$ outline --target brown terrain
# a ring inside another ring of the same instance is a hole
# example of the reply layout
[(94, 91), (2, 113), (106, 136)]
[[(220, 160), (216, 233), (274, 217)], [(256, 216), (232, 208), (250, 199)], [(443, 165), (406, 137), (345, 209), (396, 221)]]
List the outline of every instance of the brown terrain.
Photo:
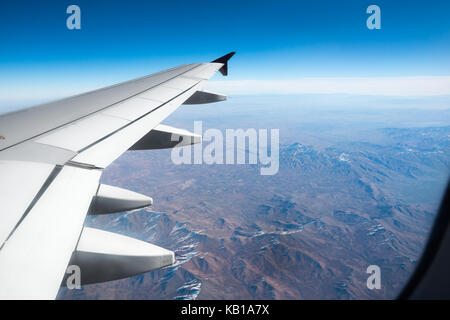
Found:
[[(276, 176), (261, 176), (258, 165), (176, 165), (171, 162), (169, 150), (128, 152), (106, 170), (102, 182), (153, 196), (154, 207), (132, 212), (86, 218), (86, 224), (135, 237), (175, 251), (178, 262), (173, 266), (127, 279), (85, 286), (80, 290), (60, 289), (59, 299), (382, 299), (393, 298), (405, 284), (419, 258), (439, 202), (440, 194), (448, 176), (450, 150), (448, 140), (450, 126), (431, 127), (385, 128), (344, 129), (356, 132), (344, 139), (339, 128), (321, 130), (322, 118), (317, 128), (290, 122), (281, 128), (280, 169)], [(207, 113), (205, 127), (228, 128), (245, 127), (249, 117), (232, 117), (226, 122)], [(370, 291), (366, 285), (368, 265), (380, 265), (382, 276), (382, 289)], [(203, 118), (194, 112), (172, 119), (172, 123), (187, 128), (190, 120)], [(258, 127), (266, 125), (271, 122), (266, 117), (258, 123)]]

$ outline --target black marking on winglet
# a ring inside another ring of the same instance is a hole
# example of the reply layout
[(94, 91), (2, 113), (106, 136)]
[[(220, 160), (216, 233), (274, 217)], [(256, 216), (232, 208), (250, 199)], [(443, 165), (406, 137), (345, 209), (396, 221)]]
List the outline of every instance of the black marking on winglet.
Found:
[(236, 52), (231, 52), (211, 62), (214, 63), (222, 63), (223, 65), (219, 71), (223, 74), (221, 75), (227, 76), (228, 74), (228, 62), (235, 53)]

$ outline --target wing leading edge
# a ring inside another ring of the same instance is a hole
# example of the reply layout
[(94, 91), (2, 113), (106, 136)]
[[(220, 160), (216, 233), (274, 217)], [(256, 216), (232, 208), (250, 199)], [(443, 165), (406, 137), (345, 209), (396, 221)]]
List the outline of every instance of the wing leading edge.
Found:
[[(182, 141), (181, 145), (201, 142), (201, 138), (187, 131), (159, 124), (182, 104), (207, 103), (226, 100), (224, 96), (202, 91), (202, 84), (218, 71), (226, 76), (228, 72), (228, 61), (234, 52), (211, 62), (185, 65), (152, 75), (51, 103), (0, 116), (0, 200), (2, 207), (0, 214), (0, 299), (54, 299), (64, 277), (68, 263), (80, 265), (82, 283), (93, 283), (116, 279), (152, 270), (172, 264), (174, 260), (173, 252), (131, 238), (102, 231), (83, 227), (86, 214), (104, 214), (142, 207), (152, 203), (151, 198), (118, 188), (99, 184), (102, 171), (118, 157), (129, 149), (138, 150), (174, 147), (173, 141)], [(86, 276), (83, 281), (83, 268)]]

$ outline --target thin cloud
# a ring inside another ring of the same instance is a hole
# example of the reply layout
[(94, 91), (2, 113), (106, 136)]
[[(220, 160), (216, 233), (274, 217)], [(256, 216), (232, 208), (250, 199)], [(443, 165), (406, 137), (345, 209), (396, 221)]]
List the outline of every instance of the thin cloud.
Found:
[(420, 76), (418, 77), (387, 77), (365, 78), (361, 77), (307, 78), (303, 78), (288, 80), (236, 80), (214, 81), (208, 82), (204, 87), (210, 90), (225, 92), (228, 94), (241, 95), (276, 94), (343, 94), (366, 95), (401, 96), (429, 96), (450, 95), (450, 76)]

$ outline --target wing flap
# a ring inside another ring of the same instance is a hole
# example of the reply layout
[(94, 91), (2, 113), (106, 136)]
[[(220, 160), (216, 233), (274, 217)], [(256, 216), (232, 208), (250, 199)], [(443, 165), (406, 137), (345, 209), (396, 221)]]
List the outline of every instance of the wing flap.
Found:
[[(194, 92), (192, 88), (199, 88), (200, 81), (194, 81), (186, 79), (179, 79), (175, 84), (179, 89), (172, 88), (164, 84), (146, 91), (133, 97), (83, 119), (71, 123), (33, 140), (35, 142), (60, 148), (76, 152), (81, 152), (112, 134), (121, 130), (140, 117), (150, 116), (153, 118), (161, 112), (149, 115), (156, 109), (161, 108), (165, 111), (171, 109), (166, 106), (180, 105), (191, 96)], [(211, 66), (205, 65), (210, 69), (215, 70), (216, 66)], [(150, 126), (146, 130), (145, 134), (154, 127)], [(84, 162), (77, 159), (73, 160), (77, 162)], [(123, 152), (127, 149), (120, 149), (119, 151)], [(202, 66), (203, 71), (206, 66)]]
[(78, 154), (72, 161), (93, 165), (97, 167), (105, 168), (122, 154), (154, 128), (173, 112), (196, 91), (199, 85), (197, 85), (168, 102), (162, 105), (145, 116), (131, 123), (125, 127)]
[(110, 107), (114, 105), (164, 83), (200, 66), (199, 64), (184, 65), (148, 76), (68, 98), (7, 114), (0, 117), (0, 134), (6, 138), (0, 140), (0, 151), (22, 142), (29, 140), (73, 122), (79, 120)]
[(34, 141), (36, 142), (49, 145), (77, 152), (89, 145), (101, 139), (110, 133), (128, 124), (131, 121), (116, 117), (107, 115), (105, 115), (100, 113), (69, 125), (48, 134)]
[(76, 152), (64, 149), (49, 145), (42, 144), (32, 141), (28, 141), (17, 145), (0, 152), (0, 160), (20, 161), (40, 163), (44, 163), (56, 165), (63, 165), (65, 164), (76, 155)]
[(0, 161), (0, 189), (1, 209), (0, 238), (0, 247), (2, 246), (31, 203), (54, 168), (54, 165), (39, 163), (31, 163), (19, 161)]
[(196, 79), (208, 80), (210, 78), (224, 65), (221, 63), (202, 63), (201, 65), (186, 72), (182, 75), (185, 77)]
[(169, 87), (163, 86), (165, 85), (149, 90), (139, 96), (142, 98), (159, 101), (163, 103), (172, 99), (182, 93), (184, 91), (181, 89), (177, 89)]
[(120, 103), (107, 109), (102, 113), (109, 115), (121, 118), (132, 121), (140, 117), (153, 110), (163, 103), (159, 101), (153, 101), (149, 99), (145, 99), (140, 97), (135, 97)]
[(83, 225), (84, 220), (93, 196), (97, 189), (101, 172), (97, 170), (89, 170), (65, 166), (54, 179), (13, 233), (0, 251), (0, 299), (54, 299), (64, 275), (68, 262), (75, 247)]
[(186, 90), (186, 89), (195, 85), (201, 81), (201, 80), (196, 79), (192, 79), (182, 76), (180, 76), (165, 83), (165, 86), (176, 89)]

